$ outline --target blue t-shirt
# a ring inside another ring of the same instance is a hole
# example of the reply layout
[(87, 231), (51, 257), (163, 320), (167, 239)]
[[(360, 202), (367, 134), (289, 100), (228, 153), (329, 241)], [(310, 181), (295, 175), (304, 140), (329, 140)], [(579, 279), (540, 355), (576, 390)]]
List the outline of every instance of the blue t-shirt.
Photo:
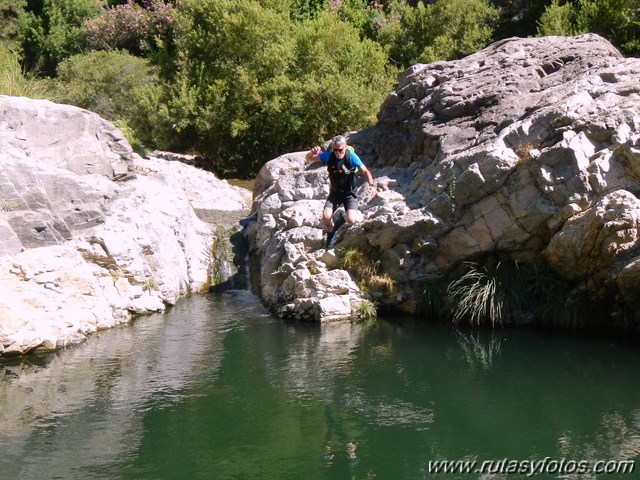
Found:
[[(357, 168), (359, 169), (364, 166), (364, 164), (356, 153), (352, 151), (349, 152), (350, 158), (351, 168)], [(332, 152), (331, 151), (320, 152), (319, 157), (323, 165), (327, 165)], [(346, 153), (345, 156), (346, 158)]]

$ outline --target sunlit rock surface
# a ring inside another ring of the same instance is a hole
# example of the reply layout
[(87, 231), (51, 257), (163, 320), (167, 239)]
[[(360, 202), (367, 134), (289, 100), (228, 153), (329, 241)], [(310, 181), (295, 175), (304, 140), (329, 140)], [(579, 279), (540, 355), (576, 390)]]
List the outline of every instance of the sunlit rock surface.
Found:
[(162, 310), (185, 294), (201, 290), (208, 282), (207, 248), (211, 245), (212, 223), (228, 224), (230, 217), (239, 217), (247, 213), (251, 200), (251, 192), (234, 187), (210, 174), (179, 162), (172, 162), (155, 157), (143, 158), (134, 153), (120, 132), (110, 123), (89, 111), (45, 101), (0, 95), (0, 291), (0, 356), (23, 354), (36, 348), (52, 349), (80, 341), (93, 332), (127, 321), (135, 314)]
[[(522, 263), (544, 258), (554, 271), (573, 283), (585, 296), (606, 301), (612, 314), (624, 313), (626, 321), (640, 325), (638, 308), (640, 188), (640, 59), (624, 57), (603, 38), (590, 34), (576, 37), (515, 38), (503, 40), (461, 60), (414, 66), (400, 76), (398, 85), (382, 105), (375, 127), (350, 135), (349, 140), (375, 176), (379, 195), (366, 204), (361, 197), (363, 222), (340, 233), (335, 248), (358, 247), (380, 263), (380, 270), (396, 280), (395, 292), (377, 296), (379, 304), (394, 311), (414, 312), (423, 288), (422, 280), (452, 277), (466, 262), (506, 260)], [(256, 182), (255, 223), (250, 229), (253, 255), (261, 267), (254, 286), (277, 313), (299, 315), (335, 295), (322, 287), (324, 270), (337, 267), (323, 262), (321, 210), (328, 191), (327, 170), (316, 165), (305, 166), (302, 152), (278, 157), (264, 167)], [(285, 282), (293, 272), (308, 289), (291, 291)]]

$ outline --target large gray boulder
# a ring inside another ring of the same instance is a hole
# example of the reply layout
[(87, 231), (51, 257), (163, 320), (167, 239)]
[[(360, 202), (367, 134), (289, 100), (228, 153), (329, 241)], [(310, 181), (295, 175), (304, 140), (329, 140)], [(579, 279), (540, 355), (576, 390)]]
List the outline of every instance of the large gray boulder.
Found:
[[(604, 38), (591, 34), (576, 37), (512, 38), (498, 42), (477, 53), (457, 61), (415, 65), (400, 76), (398, 86), (383, 103), (375, 127), (351, 135), (349, 140), (376, 177), (380, 195), (361, 208), (365, 221), (340, 235), (336, 247), (361, 247), (380, 262), (382, 270), (396, 280), (396, 292), (377, 300), (391, 310), (415, 311), (424, 287), (422, 280), (452, 277), (465, 262), (504, 259), (527, 263), (544, 257), (553, 270), (590, 298), (611, 301), (609, 312), (622, 312), (638, 325), (640, 317), (637, 300), (640, 287), (639, 199), (640, 185), (640, 59), (624, 58)], [(326, 178), (323, 169), (305, 166), (302, 154), (293, 154), (271, 161), (259, 175), (255, 209), (258, 213), (252, 236), (252, 251), (263, 267), (257, 289), (276, 311), (289, 312), (281, 307), (291, 303), (281, 274), (273, 274), (273, 268), (302, 270), (310, 261), (322, 262), (320, 207), (326, 192)], [(283, 242), (299, 224), (310, 230), (290, 253), (292, 242)], [(307, 302), (320, 302), (310, 290)], [(335, 269), (335, 262), (324, 267)]]
[[(0, 96), (0, 292), (0, 355), (21, 354), (37, 348), (52, 349), (82, 340), (95, 331), (131, 320), (131, 315), (162, 310), (188, 293), (207, 287), (213, 222), (218, 218), (226, 225), (230, 216), (240, 217), (247, 213), (252, 193), (232, 186), (209, 173), (184, 164), (153, 157), (144, 159), (135, 154), (119, 130), (99, 116), (85, 110), (41, 100)], [(202, 221), (195, 212), (207, 217), (208, 222)]]

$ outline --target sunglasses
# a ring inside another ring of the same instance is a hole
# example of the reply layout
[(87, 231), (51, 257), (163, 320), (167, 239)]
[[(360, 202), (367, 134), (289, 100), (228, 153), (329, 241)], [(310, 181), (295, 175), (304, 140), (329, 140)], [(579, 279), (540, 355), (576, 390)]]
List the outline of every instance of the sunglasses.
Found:
[(346, 147), (344, 148), (333, 148), (333, 151), (336, 152), (340, 152), (344, 151)]

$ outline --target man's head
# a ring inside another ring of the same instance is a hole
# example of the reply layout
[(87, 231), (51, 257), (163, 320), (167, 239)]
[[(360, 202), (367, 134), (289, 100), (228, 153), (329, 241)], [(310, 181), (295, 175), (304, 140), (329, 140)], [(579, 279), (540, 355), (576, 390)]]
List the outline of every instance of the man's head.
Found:
[(332, 139), (332, 147), (333, 151), (337, 158), (341, 159), (345, 157), (347, 142), (345, 136), (339, 135)]

